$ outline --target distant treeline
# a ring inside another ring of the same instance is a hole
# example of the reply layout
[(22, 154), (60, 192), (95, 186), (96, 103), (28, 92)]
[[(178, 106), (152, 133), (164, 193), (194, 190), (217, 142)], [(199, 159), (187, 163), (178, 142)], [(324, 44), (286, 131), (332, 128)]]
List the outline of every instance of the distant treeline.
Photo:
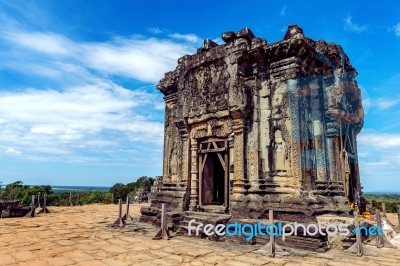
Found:
[(390, 213), (396, 213), (397, 211), (396, 206), (400, 204), (400, 194), (393, 194), (385, 193), (381, 194), (377, 193), (365, 193), (364, 196), (369, 203), (370, 199), (372, 202), (373, 209), (377, 209), (382, 210), (382, 202), (385, 202), (385, 207), (387, 212)]
[[(127, 184), (117, 183), (112, 186), (107, 192), (97, 190), (95, 191), (80, 191), (72, 192), (72, 201), (73, 205), (80, 205), (98, 203), (111, 203), (113, 198), (115, 204), (120, 198), (125, 199), (128, 195), (133, 199), (139, 188), (148, 189), (153, 185), (154, 179), (150, 177), (144, 176), (135, 181)], [(62, 191), (54, 191), (49, 185), (33, 186), (24, 185), (20, 180), (7, 185), (5, 188), (0, 189), (0, 200), (19, 200), (20, 204), (24, 206), (29, 206), (31, 203), (32, 195), (37, 196), (40, 192), (41, 196), (41, 201), (43, 201), (43, 195), (47, 194), (47, 205), (54, 206), (65, 206), (69, 205), (70, 192)]]

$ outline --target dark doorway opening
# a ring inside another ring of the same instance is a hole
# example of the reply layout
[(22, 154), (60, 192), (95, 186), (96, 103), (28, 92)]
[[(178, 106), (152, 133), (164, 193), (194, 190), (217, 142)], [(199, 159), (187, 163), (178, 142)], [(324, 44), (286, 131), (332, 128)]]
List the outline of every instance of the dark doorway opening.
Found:
[(209, 206), (216, 205), (222, 207), (226, 212), (228, 209), (228, 193), (229, 189), (228, 178), (228, 141), (225, 139), (220, 139), (210, 138), (200, 142), (199, 157), (199, 207), (209, 205)]
[(225, 172), (221, 163), (218, 157), (217, 153), (209, 153), (206, 159), (203, 170), (202, 175), (203, 180), (202, 185), (202, 205), (224, 205), (224, 182)]

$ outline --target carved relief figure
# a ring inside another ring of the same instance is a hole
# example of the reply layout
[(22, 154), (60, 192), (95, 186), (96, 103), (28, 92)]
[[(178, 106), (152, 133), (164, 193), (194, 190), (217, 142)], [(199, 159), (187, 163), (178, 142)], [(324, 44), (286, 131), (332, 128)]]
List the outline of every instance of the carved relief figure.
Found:
[(271, 103), (272, 109), (272, 113), (271, 117), (272, 117), (273, 126), (279, 126), (282, 124), (283, 114), (282, 106), (283, 98), (283, 93), (284, 93), (283, 89), (279, 88), (277, 88), (272, 98)]
[(274, 135), (273, 150), (273, 155), (274, 169), (273, 167), (275, 174), (276, 174), (280, 176), (285, 176), (287, 172), (288, 164), (288, 153), (286, 144), (282, 136), (282, 133), (280, 129), (276, 130)]

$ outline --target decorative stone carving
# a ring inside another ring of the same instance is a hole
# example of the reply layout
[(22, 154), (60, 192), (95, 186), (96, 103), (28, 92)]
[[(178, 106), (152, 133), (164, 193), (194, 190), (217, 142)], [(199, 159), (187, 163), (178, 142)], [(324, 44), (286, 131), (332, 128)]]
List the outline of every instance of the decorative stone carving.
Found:
[[(166, 102), (163, 181), (159, 191), (155, 193), (151, 208), (159, 208), (160, 203), (167, 203), (169, 211), (185, 215), (183, 211), (194, 210), (203, 211), (204, 205), (200, 195), (208, 195), (206, 204), (212, 204), (211, 210), (228, 213), (238, 219), (263, 219), (267, 210), (273, 209), (280, 219), (287, 221), (305, 220), (313, 222), (322, 209), (327, 213), (345, 215), (349, 213), (348, 201), (353, 202), (362, 195), (357, 162), (356, 136), (362, 128), (364, 116), (361, 101), (361, 95), (355, 78), (357, 73), (339, 45), (306, 38), (302, 29), (296, 25), (290, 25), (282, 41), (268, 45), (265, 39), (257, 38), (248, 27), (236, 32), (227, 31), (221, 35), (226, 44), (219, 45), (207, 38), (197, 53), (181, 57), (175, 70), (167, 73), (156, 87), (164, 94)], [(308, 247), (323, 243), (321, 239), (315, 237), (304, 241)], [(351, 157), (351, 168), (344, 166), (343, 150)], [(214, 195), (221, 195), (225, 196), (214, 203)], [(147, 209), (143, 214), (158, 213)], [(203, 186), (206, 177), (208, 186)], [(343, 170), (348, 175), (344, 179)]]
[(288, 160), (288, 152), (285, 140), (283, 139), (281, 130), (277, 129), (274, 134), (273, 147), (273, 152), (274, 170), (275, 174), (279, 176), (286, 176), (287, 172), (288, 167), (289, 169)]
[(277, 88), (273, 94), (272, 101), (271, 99), (272, 112), (271, 117), (273, 124), (273, 126), (277, 127), (278, 126), (282, 126), (282, 124), (285, 114), (284, 115), (283, 103), (283, 99), (285, 91), (283, 87), (282, 86)]
[(198, 170), (197, 157), (198, 159), (197, 153), (198, 145), (197, 140), (192, 138), (191, 141), (191, 184), (190, 189), (191, 187), (190, 194), (190, 207), (191, 209), (195, 209), (198, 204)]
[(228, 118), (224, 118), (220, 119), (213, 119), (206, 121), (198, 123), (192, 125), (190, 137), (193, 138), (198, 139), (208, 137), (223, 137), (227, 138), (232, 131), (231, 124), (232, 124), (230, 119)]
[(350, 193), (350, 187), (351, 189), (350, 182), (350, 176), (351, 170), (350, 172), (350, 167), (348, 159), (348, 152), (347, 154), (346, 150), (343, 150), (344, 166), (345, 184), (345, 194), (347, 197)]

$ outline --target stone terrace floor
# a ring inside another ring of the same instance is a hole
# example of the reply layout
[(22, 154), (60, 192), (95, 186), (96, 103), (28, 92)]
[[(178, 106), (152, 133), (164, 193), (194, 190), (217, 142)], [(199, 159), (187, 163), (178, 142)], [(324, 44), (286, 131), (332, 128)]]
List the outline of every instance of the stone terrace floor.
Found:
[[(225, 243), (218, 243), (203, 239), (184, 237), (175, 237), (170, 240), (151, 240), (157, 230), (152, 225), (140, 224), (134, 221), (122, 229), (108, 227), (117, 219), (118, 205), (87, 205), (71, 207), (48, 207), (53, 213), (40, 215), (34, 218), (22, 218), (0, 219), (0, 265), (145, 265), (288, 265), (400, 265), (400, 250), (371, 248), (378, 256), (367, 256), (359, 257), (331, 251), (323, 254), (299, 252), (293, 255), (271, 258), (255, 251), (259, 247), (249, 246), (237, 246)], [(137, 219), (141, 205), (131, 205), (131, 214)]]

